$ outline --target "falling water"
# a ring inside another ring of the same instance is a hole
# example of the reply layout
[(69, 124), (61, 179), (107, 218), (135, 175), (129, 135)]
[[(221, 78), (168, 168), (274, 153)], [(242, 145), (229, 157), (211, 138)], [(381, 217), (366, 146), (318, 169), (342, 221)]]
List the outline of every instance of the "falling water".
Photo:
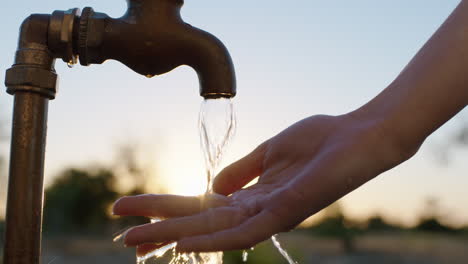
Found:
[(248, 258), (248, 251), (244, 250), (242, 253), (242, 260), (243, 262), (247, 262)]
[(207, 178), (207, 188), (206, 193), (211, 193), (212, 191), (214, 177), (227, 145), (231, 140), (235, 132), (236, 126), (236, 119), (233, 104), (231, 99), (219, 98), (221, 99), (210, 99), (204, 100), (201, 107), (199, 119), (199, 129), (201, 145), (205, 158)]
[[(213, 192), (213, 180), (227, 145), (231, 140), (235, 133), (236, 125), (236, 119), (233, 104), (231, 99), (219, 98), (221, 99), (207, 99), (202, 102), (199, 118), (199, 131), (201, 147), (205, 158), (207, 186), (206, 193), (208, 194)], [(200, 261), (192, 263), (194, 264), (223, 264), (223, 252), (215, 252), (213, 253), (200, 253)]]
[(277, 235), (273, 235), (271, 239), (274, 245), (278, 250), (283, 257), (287, 260), (289, 264), (298, 264), (297, 262), (293, 260), (289, 254), (288, 254), (286, 250), (283, 249), (277, 238)]

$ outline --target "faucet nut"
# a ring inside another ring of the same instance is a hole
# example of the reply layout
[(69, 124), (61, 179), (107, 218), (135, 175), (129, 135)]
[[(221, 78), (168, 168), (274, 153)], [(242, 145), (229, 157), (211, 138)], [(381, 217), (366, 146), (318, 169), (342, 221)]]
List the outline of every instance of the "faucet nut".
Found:
[(89, 64), (88, 51), (88, 39), (89, 21), (90, 17), (94, 14), (94, 12), (93, 8), (89, 7), (85, 7), (82, 12), (82, 14), (80, 18), (79, 28), (78, 39), (78, 49), (80, 64), (84, 66), (88, 66), (90, 63)]
[(54, 11), (51, 17), (49, 27), (48, 43), (51, 50), (57, 57), (62, 58), (63, 62), (74, 64), (77, 62), (77, 56), (74, 51), (73, 46), (73, 34), (76, 21), (80, 14), (80, 9), (76, 8), (66, 11)]
[(90, 7), (84, 8), (81, 16), (79, 20), (78, 41), (78, 50), (80, 65), (87, 66), (91, 64), (98, 64), (103, 63), (106, 59), (102, 55), (102, 46), (104, 35), (103, 33), (106, 31), (107, 20), (110, 18), (106, 14), (102, 13), (96, 12)]
[(29, 65), (16, 65), (6, 71), (5, 85), (6, 85), (8, 94), (13, 94), (18, 91), (26, 91), (38, 93), (43, 95), (51, 99), (55, 98), (57, 83), (57, 74), (53, 71)]

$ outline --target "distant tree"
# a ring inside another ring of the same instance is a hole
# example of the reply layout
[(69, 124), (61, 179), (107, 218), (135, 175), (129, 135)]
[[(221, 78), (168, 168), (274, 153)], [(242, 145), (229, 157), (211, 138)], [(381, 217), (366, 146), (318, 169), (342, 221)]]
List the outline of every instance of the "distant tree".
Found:
[(45, 196), (44, 221), (44, 227), (46, 231), (53, 232), (93, 232), (102, 228), (109, 224), (110, 218), (108, 213), (110, 204), (119, 196), (114, 187), (114, 175), (112, 171), (105, 169), (90, 171), (75, 169), (69, 169), (60, 174), (53, 183), (46, 189)]
[(376, 232), (385, 231), (391, 231), (396, 230), (401, 228), (398, 227), (393, 225), (386, 222), (385, 219), (378, 215), (376, 215), (374, 216), (369, 218), (367, 221), (366, 231), (371, 231), (369, 232), (378, 231)]
[[(156, 166), (155, 161), (151, 156), (144, 152), (148, 149), (142, 149), (137, 143), (125, 142), (127, 143), (121, 144), (117, 147), (115, 161), (112, 169), (119, 177), (119, 182), (126, 182), (124, 193), (131, 195), (153, 192), (162, 193), (166, 191), (166, 186), (160, 184), (157, 186), (151, 185), (152, 179), (153, 181), (160, 175), (155, 175), (156, 171), (154, 167)], [(160, 183), (164, 181), (157, 181)]]
[(149, 175), (155, 172), (144, 163), (145, 159), (140, 157), (142, 151), (133, 144), (124, 144), (117, 149), (115, 164), (106, 168), (97, 169), (68, 169), (63, 171), (45, 191), (44, 226), (44, 231), (54, 234), (68, 232), (93, 233), (97, 234), (103, 231), (116, 231), (125, 227), (142, 224), (149, 221), (143, 217), (129, 217), (115, 218), (109, 214), (111, 205), (120, 196), (141, 194), (146, 192), (149, 181)]
[[(126, 195), (137, 195), (145, 193), (162, 193), (166, 192), (166, 186), (161, 184), (161, 180), (156, 181), (160, 184), (156, 186), (151, 184), (159, 175), (154, 167), (157, 165), (155, 159), (152, 154), (150, 149), (147, 149), (147, 146), (141, 148), (142, 145), (131, 141), (127, 141), (124, 143), (119, 145), (116, 149), (114, 161), (112, 168), (116, 177), (117, 188), (115, 190), (119, 192), (119, 196)], [(116, 218), (112, 222), (114, 230), (121, 230), (131, 226), (143, 224), (148, 222), (148, 219), (144, 217), (130, 216)]]
[(447, 226), (443, 224), (436, 218), (429, 218), (427, 219), (422, 219), (420, 223), (415, 227), (415, 230), (424, 232), (441, 233), (453, 233), (457, 232), (457, 230)]
[(433, 197), (429, 197), (426, 201), (422, 215), (419, 223), (413, 228), (417, 231), (429, 232), (446, 233), (453, 233), (457, 231), (457, 230), (441, 223), (439, 219), (441, 214), (440, 212), (441, 210), (437, 199)]

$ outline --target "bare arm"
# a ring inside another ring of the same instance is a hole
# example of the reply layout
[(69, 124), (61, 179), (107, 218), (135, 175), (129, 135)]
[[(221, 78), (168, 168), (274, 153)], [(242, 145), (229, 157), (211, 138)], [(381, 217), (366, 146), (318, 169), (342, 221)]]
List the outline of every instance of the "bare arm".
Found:
[(462, 1), (458, 7), (411, 61), (394, 82), (375, 98), (358, 110), (364, 116), (381, 119), (388, 134), (393, 136), (400, 148), (412, 152), (411, 148), (417, 148), (429, 135), (464, 108), (468, 103), (468, 1)]

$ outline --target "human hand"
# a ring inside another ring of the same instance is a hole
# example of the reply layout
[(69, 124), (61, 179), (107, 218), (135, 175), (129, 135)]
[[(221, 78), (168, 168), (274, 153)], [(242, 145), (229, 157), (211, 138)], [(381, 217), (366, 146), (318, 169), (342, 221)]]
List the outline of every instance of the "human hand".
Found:
[[(114, 214), (119, 215), (135, 215), (161, 218), (166, 220), (133, 228), (126, 235), (125, 242), (127, 246), (140, 246), (140, 251), (153, 249), (164, 243), (177, 241), (177, 250), (183, 252), (204, 252), (247, 249), (277, 233), (291, 230), (304, 220), (381, 173), (397, 165), (413, 155), (415, 151), (408, 151), (401, 149), (393, 138), (376, 120), (365, 118), (360, 114), (355, 112), (341, 116), (314, 116), (298, 122), (264, 143), (247, 156), (227, 167), (215, 178), (214, 187), (215, 194), (198, 197), (189, 197), (166, 195), (147, 195), (121, 198), (114, 204)], [(242, 189), (247, 183), (259, 176), (258, 182), (250, 187)]]

